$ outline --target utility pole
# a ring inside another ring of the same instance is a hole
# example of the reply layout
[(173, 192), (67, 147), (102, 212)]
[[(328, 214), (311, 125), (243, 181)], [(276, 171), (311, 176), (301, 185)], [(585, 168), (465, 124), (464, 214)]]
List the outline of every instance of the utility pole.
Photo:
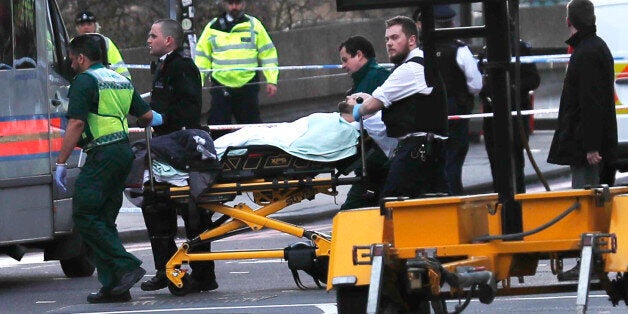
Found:
[(195, 9), (192, 0), (180, 0), (179, 6), (177, 4), (177, 0), (168, 0), (169, 16), (172, 19), (180, 22), (186, 39), (184, 41), (183, 47), (185, 54), (193, 58), (197, 39), (194, 26)]

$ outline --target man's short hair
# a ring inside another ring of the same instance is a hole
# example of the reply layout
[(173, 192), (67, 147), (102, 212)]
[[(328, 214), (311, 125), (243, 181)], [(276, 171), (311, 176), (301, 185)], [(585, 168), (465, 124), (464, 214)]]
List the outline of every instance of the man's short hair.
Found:
[(86, 57), (93, 62), (103, 62), (103, 51), (104, 37), (100, 35), (96, 34), (84, 34), (73, 38), (69, 45), (69, 49), (72, 54), (77, 55), (82, 54)]
[(165, 37), (169, 36), (173, 37), (173, 38), (178, 48), (183, 45), (184, 35), (183, 30), (181, 26), (177, 21), (170, 19), (160, 19), (156, 21), (155, 20), (154, 24), (159, 24), (161, 28), (162, 33)]
[(596, 18), (594, 12), (594, 7), (592, 2), (588, 0), (571, 0), (567, 5), (567, 17), (571, 24), (578, 30), (580, 30), (588, 26), (595, 26)]
[(385, 21), (386, 28), (389, 28), (395, 25), (401, 25), (402, 31), (408, 38), (414, 35), (418, 39), (418, 29), (415, 22), (411, 19), (405, 16), (396, 16), (396, 17), (389, 19)]
[(340, 51), (344, 47), (347, 53), (352, 57), (354, 57), (358, 51), (362, 51), (363, 55), (368, 59), (375, 58), (376, 56), (374, 48), (372, 44), (369, 40), (364, 37), (360, 36), (352, 36), (348, 38), (348, 39), (341, 43), (338, 49)]

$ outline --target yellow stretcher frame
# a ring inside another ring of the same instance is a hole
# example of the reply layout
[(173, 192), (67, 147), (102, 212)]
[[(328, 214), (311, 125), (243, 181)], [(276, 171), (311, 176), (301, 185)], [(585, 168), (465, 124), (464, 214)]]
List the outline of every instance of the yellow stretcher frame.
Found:
[[(284, 249), (231, 251), (221, 252), (189, 252), (190, 247), (197, 242), (214, 240), (227, 236), (232, 232), (244, 229), (259, 231), (265, 228), (273, 229), (296, 237), (311, 240), (316, 247), (315, 252), (317, 257), (331, 255), (331, 236), (316, 231), (312, 231), (268, 216), (286, 207), (300, 202), (306, 199), (312, 199), (319, 193), (337, 196), (336, 185), (356, 183), (359, 178), (339, 178), (333, 176), (321, 178), (274, 181), (255, 180), (246, 182), (230, 183), (219, 183), (212, 185), (209, 196), (227, 193), (236, 194), (243, 192), (253, 192), (254, 202), (263, 207), (254, 209), (244, 203), (240, 203), (232, 207), (219, 203), (201, 203), (196, 206), (228, 216), (230, 220), (210, 230), (206, 230), (196, 238), (182, 244), (166, 265), (166, 274), (171, 283), (169, 287), (171, 293), (177, 295), (184, 295), (188, 292), (185, 287), (186, 281), (186, 270), (180, 267), (185, 264), (196, 261), (234, 260), (251, 259), (271, 259), (284, 258)], [(161, 194), (166, 194), (173, 198), (189, 197), (189, 187), (177, 187), (166, 185), (153, 187)]]
[[(327, 282), (327, 290), (335, 288), (339, 290), (369, 285), (369, 305), (376, 304), (378, 300), (372, 301), (373, 284), (381, 285), (382, 278), (375, 276), (375, 262), (420, 260), (423, 256), (433, 256), (442, 262), (441, 266), (448, 272), (455, 273), (458, 267), (465, 266), (489, 271), (500, 286), (497, 291), (497, 295), (514, 294), (529, 294), (561, 291), (539, 287), (514, 289), (510, 283), (511, 277), (535, 276), (538, 260), (542, 257), (552, 260), (553, 271), (559, 271), (562, 266), (562, 257), (578, 257), (583, 251), (583, 235), (601, 235), (607, 240), (594, 249), (603, 251), (601, 273), (597, 273), (601, 288), (609, 290), (610, 282), (607, 275), (612, 272), (628, 273), (628, 187), (612, 188), (519, 194), (514, 198), (522, 204), (523, 232), (533, 230), (571, 209), (563, 218), (543, 230), (512, 241), (493, 239), (481, 242), (475, 241), (486, 235), (501, 235), (502, 217), (497, 194), (407, 200), (386, 202), (380, 209), (366, 209), (341, 212), (334, 217), (332, 232), (332, 250)], [(455, 287), (448, 294), (441, 291), (441, 273), (428, 271), (428, 278), (422, 278), (432, 297), (454, 297)], [(351, 228), (357, 224), (369, 227), (363, 228)], [(339, 297), (339, 309), (343, 307)]]

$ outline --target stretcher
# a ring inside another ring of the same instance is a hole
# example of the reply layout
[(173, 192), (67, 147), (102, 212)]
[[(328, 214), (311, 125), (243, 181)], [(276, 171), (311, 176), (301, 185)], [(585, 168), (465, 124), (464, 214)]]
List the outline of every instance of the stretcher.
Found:
[[(361, 181), (360, 177), (344, 177), (365, 161), (359, 154), (333, 162), (322, 162), (307, 160), (294, 156), (276, 147), (265, 145), (254, 145), (243, 147), (230, 147), (220, 161), (221, 169), (210, 174), (214, 176), (213, 183), (207, 186), (200, 192), (192, 192), (189, 186), (179, 187), (163, 183), (157, 183), (153, 181), (152, 167), (148, 167), (151, 179), (144, 186), (144, 196), (150, 193), (155, 196), (184, 202), (194, 200), (198, 209), (220, 214), (212, 223), (211, 227), (195, 238), (182, 243), (166, 265), (166, 275), (170, 282), (168, 288), (173, 295), (182, 296), (193, 290), (187, 266), (190, 262), (205, 261), (252, 259), (286, 259), (293, 274), (295, 282), (299, 288), (304, 288), (297, 274), (297, 270), (303, 270), (313, 277), (319, 287), (323, 287), (319, 282), (326, 283), (328, 262), (331, 248), (331, 236), (314, 230), (310, 230), (268, 216), (304, 200), (312, 200), (318, 194), (337, 196), (336, 186), (353, 184)], [(200, 244), (224, 238), (244, 232), (259, 231), (265, 228), (273, 229), (286, 234), (305, 239), (288, 247), (268, 250), (255, 250), (212, 252), (190, 252), (194, 247)], [(242, 193), (252, 193), (254, 203), (261, 207), (256, 209), (244, 203), (239, 203), (234, 206), (226, 205)], [(147, 148), (150, 163), (150, 130), (147, 129)]]

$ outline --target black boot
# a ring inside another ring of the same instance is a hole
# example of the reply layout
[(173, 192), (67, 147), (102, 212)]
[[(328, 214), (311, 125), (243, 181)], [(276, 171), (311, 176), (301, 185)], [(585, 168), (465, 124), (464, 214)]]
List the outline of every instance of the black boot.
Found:
[(193, 286), (192, 291), (198, 292), (211, 291), (215, 290), (219, 287), (215, 279), (203, 279), (203, 280), (192, 277), (191, 282), (192, 288)]
[(167, 287), (168, 285), (168, 280), (166, 276), (164, 271), (158, 271), (155, 276), (148, 280), (143, 282), (141, 285), (141, 290), (146, 291), (153, 291), (162, 289)]
[(92, 293), (86, 297), (89, 303), (112, 303), (127, 302), (131, 300), (131, 296), (129, 290), (126, 291), (120, 294), (115, 295), (111, 293), (109, 289), (101, 288), (98, 292)]
[[(210, 291), (215, 290), (219, 287), (216, 281), (215, 270), (215, 261), (199, 261), (197, 262), (190, 262), (191, 274), (191, 281), (194, 286), (194, 290), (199, 292), (204, 291)], [(206, 243), (194, 248), (196, 252), (211, 252), (211, 243)]]

